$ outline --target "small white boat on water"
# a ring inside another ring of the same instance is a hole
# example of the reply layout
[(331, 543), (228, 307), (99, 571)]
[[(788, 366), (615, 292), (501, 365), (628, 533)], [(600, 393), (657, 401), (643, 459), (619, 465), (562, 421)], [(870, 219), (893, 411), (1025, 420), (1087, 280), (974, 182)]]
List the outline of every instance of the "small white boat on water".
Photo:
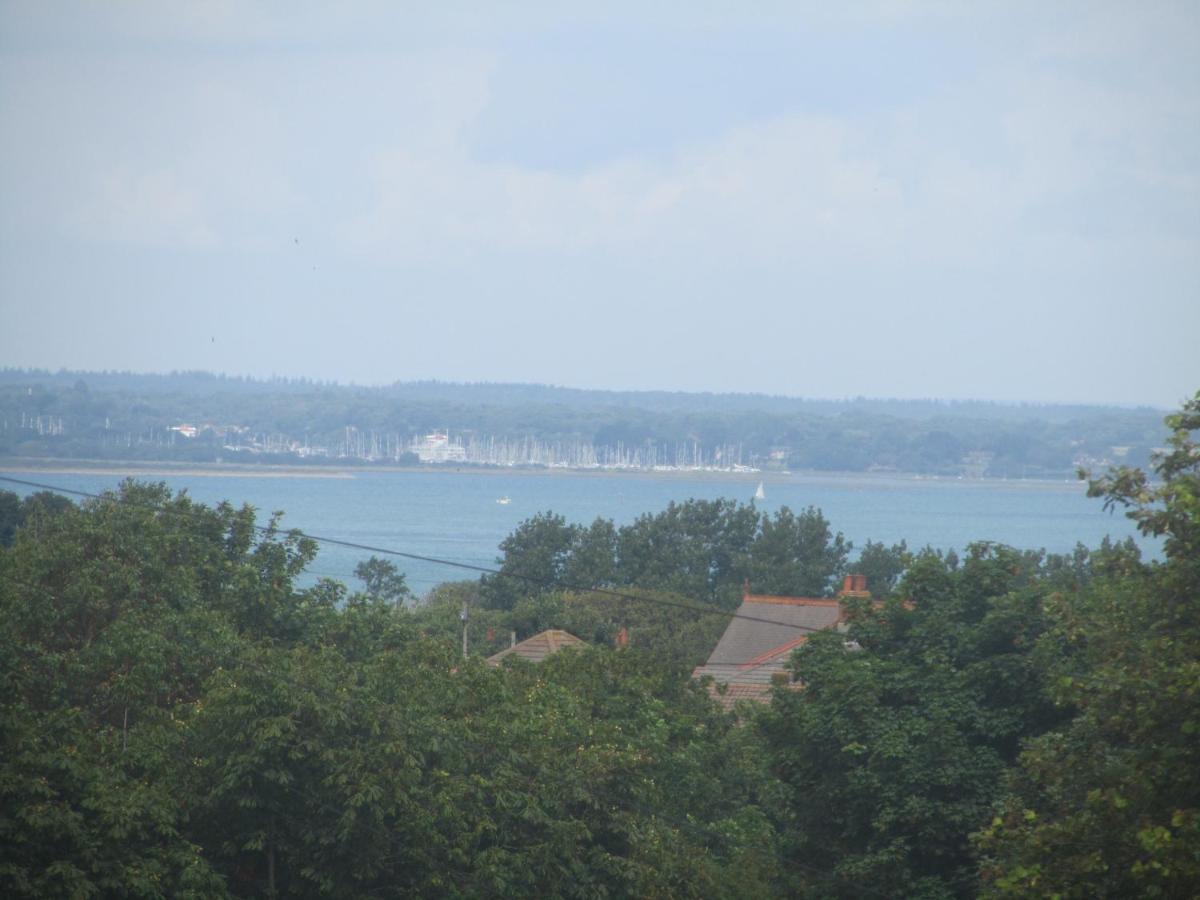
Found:
[(497, 499), (495, 503), (502, 505), (507, 505), (511, 503), (511, 499), (506, 495)]
[(761, 480), (754, 494), (754, 500), (764, 500), (765, 498), (764, 484)]

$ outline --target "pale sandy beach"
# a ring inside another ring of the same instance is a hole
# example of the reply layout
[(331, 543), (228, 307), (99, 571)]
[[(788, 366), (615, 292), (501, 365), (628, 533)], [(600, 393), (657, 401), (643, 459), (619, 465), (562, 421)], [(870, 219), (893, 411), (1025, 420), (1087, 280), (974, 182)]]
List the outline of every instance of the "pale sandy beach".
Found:
[(1080, 491), (1087, 485), (1077, 480), (973, 478), (894, 472), (777, 471), (737, 472), (681, 470), (597, 469), (479, 466), (474, 465), (400, 466), (391, 465), (339, 466), (212, 464), (182, 463), (178, 465), (163, 461), (102, 461), (11, 458), (0, 461), (0, 472), (31, 474), (103, 475), (135, 478), (188, 477), (325, 479), (352, 479), (360, 475), (380, 473), (419, 473), (432, 476), (461, 474), (497, 477), (570, 477), (607, 478), (630, 477), (645, 479), (778, 484), (793, 482), (843, 484), (857, 482), (875, 489), (906, 487), (919, 483), (949, 487), (966, 485), (1002, 489), (1022, 488), (1031, 490)]
[(354, 477), (351, 471), (343, 469), (320, 469), (298, 466), (279, 466), (189, 465), (173, 466), (168, 463), (100, 463), (89, 465), (77, 462), (22, 460), (0, 462), (0, 472), (88, 475), (108, 475), (139, 478), (154, 476), (296, 478), (348, 479)]

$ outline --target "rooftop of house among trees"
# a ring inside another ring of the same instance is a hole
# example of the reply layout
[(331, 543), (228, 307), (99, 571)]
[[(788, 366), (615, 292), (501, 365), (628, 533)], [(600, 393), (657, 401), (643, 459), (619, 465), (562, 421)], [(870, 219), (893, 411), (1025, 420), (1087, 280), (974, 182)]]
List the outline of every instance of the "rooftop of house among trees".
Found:
[(711, 677), (710, 694), (726, 708), (732, 708), (740, 699), (769, 703), (772, 684), (790, 684), (790, 676), (786, 668), (791, 652), (805, 642), (811, 633), (839, 626), (845, 618), (841, 599), (847, 597), (870, 597), (864, 575), (847, 575), (837, 598), (814, 598), (751, 594), (749, 583), (744, 588), (742, 603), (706, 663), (693, 671), (693, 678)]

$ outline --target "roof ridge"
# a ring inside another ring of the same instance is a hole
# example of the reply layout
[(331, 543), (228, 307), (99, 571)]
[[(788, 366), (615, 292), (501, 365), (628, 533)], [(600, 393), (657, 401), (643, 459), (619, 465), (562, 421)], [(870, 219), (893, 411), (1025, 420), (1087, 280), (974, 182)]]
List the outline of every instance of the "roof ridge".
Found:
[(799, 606), (814, 606), (825, 607), (840, 606), (840, 601), (836, 598), (821, 598), (795, 597), (780, 595), (761, 595), (745, 594), (742, 601), (743, 605), (749, 603), (759, 603), (776, 605)]

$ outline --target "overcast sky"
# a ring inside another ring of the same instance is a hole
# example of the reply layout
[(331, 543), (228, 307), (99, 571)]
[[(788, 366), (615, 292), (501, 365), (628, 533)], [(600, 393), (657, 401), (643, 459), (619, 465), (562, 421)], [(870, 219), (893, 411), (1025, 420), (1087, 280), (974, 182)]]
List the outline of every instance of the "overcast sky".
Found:
[(1145, 403), (1171, 407), (1200, 387), (1200, 3), (891, 2), (742, 4), (525, 4), (499, 13), (500, 4), (0, 2), (0, 365), (148, 371), (191, 369), (375, 383), (414, 379), (528, 381), (587, 387), (767, 392), (816, 397), (874, 396)]

